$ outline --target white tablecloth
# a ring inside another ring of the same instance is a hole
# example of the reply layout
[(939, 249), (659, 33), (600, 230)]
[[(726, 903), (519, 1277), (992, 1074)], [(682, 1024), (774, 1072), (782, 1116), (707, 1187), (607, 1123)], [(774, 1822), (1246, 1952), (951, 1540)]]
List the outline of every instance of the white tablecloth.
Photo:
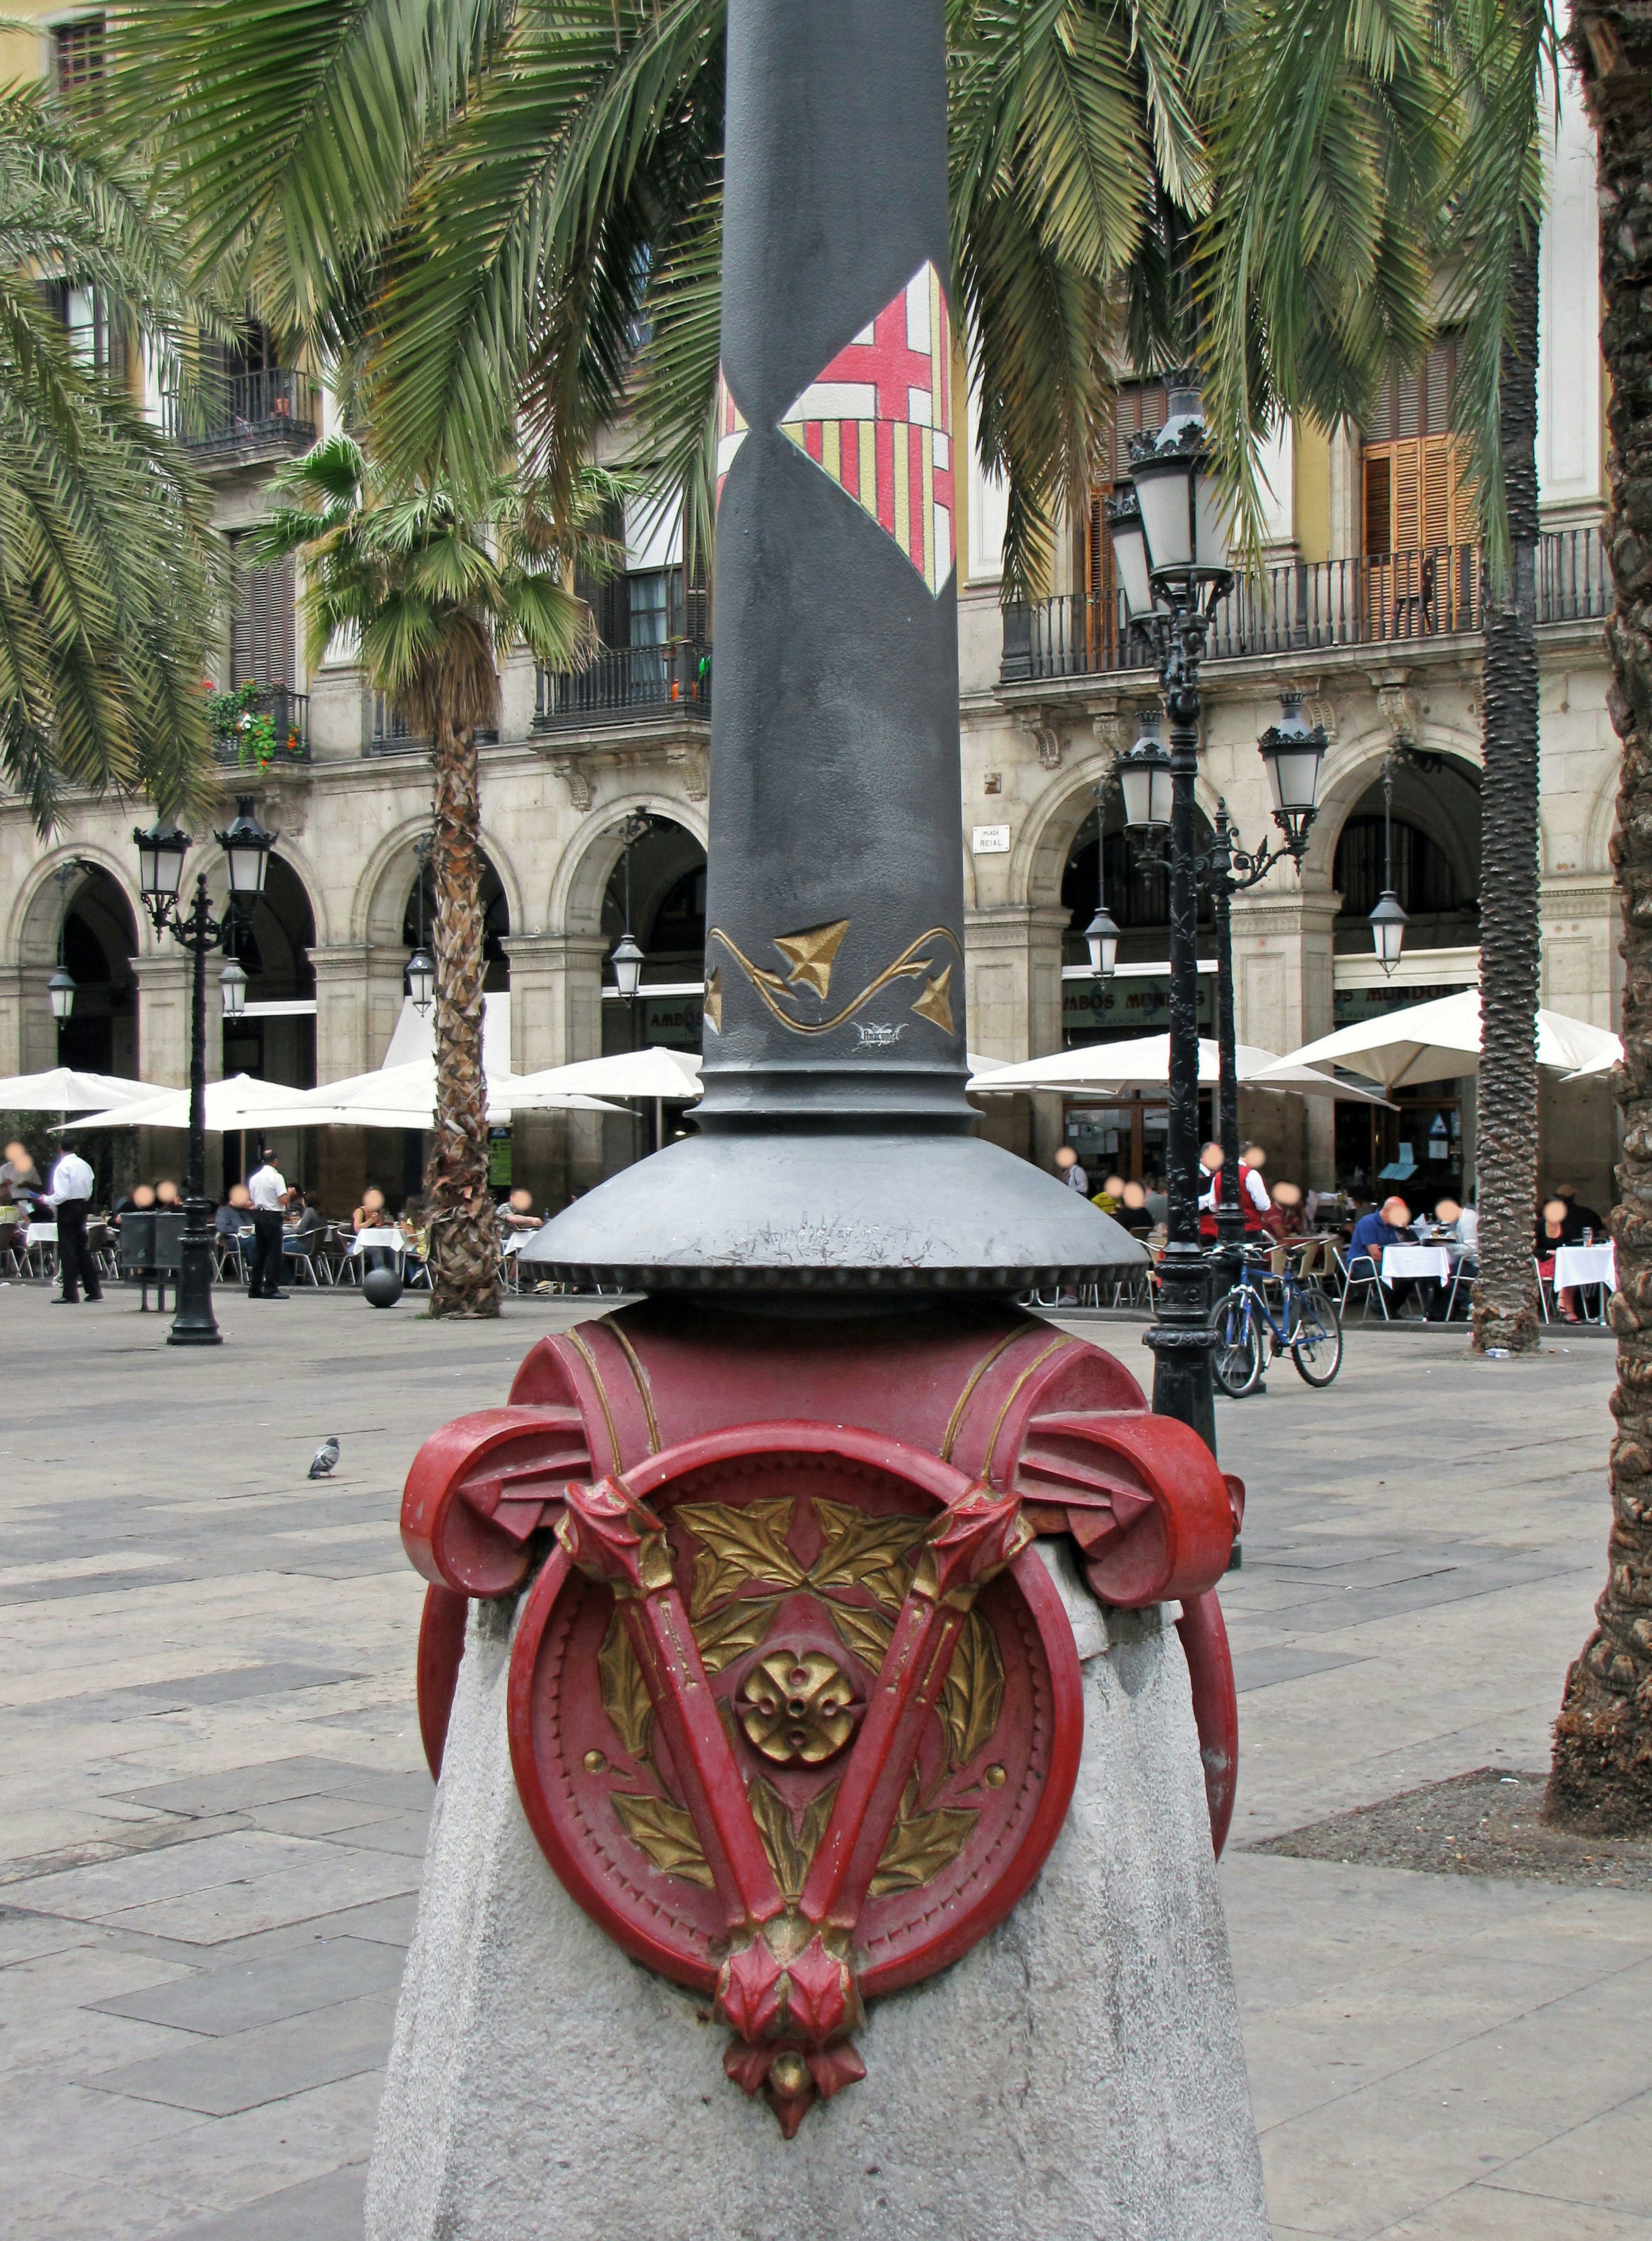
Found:
[(1554, 1285), (1559, 1289), (1601, 1284), (1615, 1288), (1615, 1247), (1610, 1242), (1586, 1247), (1560, 1247), (1555, 1254)]
[(1383, 1248), (1381, 1264), (1381, 1281), (1389, 1285), (1398, 1278), (1435, 1278), (1442, 1284), (1450, 1282), (1452, 1258), (1445, 1247), (1388, 1246)]

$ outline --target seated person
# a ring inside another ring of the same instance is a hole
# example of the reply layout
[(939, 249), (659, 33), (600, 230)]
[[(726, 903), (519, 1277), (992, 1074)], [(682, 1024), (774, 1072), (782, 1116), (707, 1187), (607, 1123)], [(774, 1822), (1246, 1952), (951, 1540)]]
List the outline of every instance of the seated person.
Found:
[(1308, 1226), (1301, 1187), (1288, 1181), (1281, 1181), (1274, 1188), (1268, 1210), (1261, 1216), (1261, 1227), (1267, 1234), (1282, 1241), (1304, 1236)]
[(429, 1213), (423, 1198), (416, 1196), (406, 1201), (402, 1210), (400, 1224), (410, 1254), (420, 1261), (428, 1258)]
[(1590, 1233), (1589, 1242), (1605, 1243), (1609, 1240), (1609, 1225), (1595, 1209), (1578, 1201), (1575, 1187), (1568, 1183), (1555, 1185), (1553, 1195), (1566, 1206), (1568, 1233), (1567, 1242), (1581, 1245), (1585, 1241), (1585, 1231)]
[(220, 1240), (228, 1246), (233, 1246), (240, 1258), (244, 1261), (246, 1250), (245, 1241), (255, 1234), (251, 1197), (244, 1183), (231, 1185), (226, 1202), (219, 1207), (215, 1216), (215, 1228)]
[(376, 1187), (369, 1187), (365, 1190), (362, 1202), (352, 1214), (352, 1228), (358, 1234), (365, 1229), (378, 1228), (390, 1226), (385, 1194)]
[(1139, 1181), (1130, 1181), (1124, 1183), (1121, 1207), (1116, 1217), (1131, 1235), (1140, 1240), (1146, 1240), (1154, 1225), (1144, 1186)]
[(1126, 1186), (1125, 1179), (1115, 1172), (1107, 1175), (1100, 1192), (1093, 1194), (1091, 1202), (1109, 1216), (1116, 1216), (1123, 1206)]
[[(1535, 1228), (1534, 1254), (1541, 1279), (1553, 1286), (1555, 1253), (1560, 1248), (1580, 1241), (1568, 1234), (1567, 1203), (1556, 1194), (1545, 1201)], [(1555, 1294), (1566, 1321), (1581, 1321), (1575, 1289), (1568, 1288)]]
[(328, 1227), (325, 1216), (315, 1207), (308, 1202), (302, 1190), (294, 1187), (289, 1194), (284, 1225), (284, 1250), (306, 1254), (314, 1251), (311, 1240), (318, 1241)]
[(153, 1186), (139, 1182), (118, 1201), (113, 1211), (112, 1219), (117, 1227), (123, 1214), (128, 1212), (139, 1213), (152, 1212), (156, 1206), (156, 1193)]
[[(1355, 1222), (1350, 1241), (1348, 1261), (1349, 1273), (1355, 1280), (1374, 1274), (1380, 1277), (1383, 1249), (1389, 1245), (1410, 1245), (1415, 1241), (1410, 1232), (1410, 1209), (1404, 1200), (1393, 1195), (1385, 1201), (1380, 1211), (1368, 1211)], [(1401, 1278), (1384, 1288), (1396, 1306), (1409, 1298), (1415, 1280)]]
[(23, 1250), (27, 1233), (26, 1210), (17, 1203), (10, 1181), (0, 1179), (0, 1261)]
[(543, 1219), (533, 1214), (532, 1194), (525, 1187), (518, 1187), (512, 1189), (505, 1206), (498, 1210), (500, 1226), (507, 1236), (537, 1230), (544, 1226)]
[(1160, 1179), (1156, 1174), (1149, 1173), (1143, 1176), (1143, 1186), (1147, 1210), (1153, 1224), (1156, 1227), (1167, 1225), (1168, 1211), (1168, 1201)]
[(31, 1209), (35, 1197), (45, 1188), (31, 1154), (21, 1141), (14, 1141), (5, 1145), (3, 1162), (0, 1162), (0, 1180), (10, 1185), (15, 1203), (27, 1210)]
[[(163, 1180), (155, 1186), (156, 1204), (158, 1210), (164, 1212), (177, 1213), (184, 1211), (184, 1202), (177, 1185), (174, 1181)], [(247, 1207), (250, 1213), (250, 1199)]]

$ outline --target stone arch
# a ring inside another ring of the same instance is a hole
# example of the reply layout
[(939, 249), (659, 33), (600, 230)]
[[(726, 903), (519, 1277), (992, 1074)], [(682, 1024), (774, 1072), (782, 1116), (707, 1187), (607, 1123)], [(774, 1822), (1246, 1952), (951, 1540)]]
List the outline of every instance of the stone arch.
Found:
[(547, 905), (547, 929), (555, 933), (599, 935), (601, 932), (604, 899), (624, 849), (619, 829), (627, 817), (640, 811), (681, 826), (705, 851), (709, 840), (708, 825), (700, 806), (673, 798), (656, 789), (639, 787), (595, 811), (568, 843), (553, 873)]
[[(1337, 843), (1353, 808), (1379, 779), (1382, 763), (1394, 741), (1387, 728), (1373, 727), (1346, 741), (1339, 741), (1328, 754), (1321, 775), (1318, 811), (1302, 865), (1301, 883), (1304, 893), (1330, 894)], [(1477, 737), (1442, 726), (1425, 726), (1417, 744), (1420, 751), (1466, 764), (1478, 773), (1483, 761)]]
[[(1021, 905), (1058, 906), (1067, 863), (1077, 834), (1094, 806), (1094, 786), (1109, 776), (1116, 759), (1111, 751), (1098, 749), (1069, 768), (1034, 802), (1014, 841), (1010, 862), (1010, 900)], [(1219, 796), (1201, 771), (1195, 783), (1196, 806), (1207, 823), (1214, 823)]]
[[(350, 907), (351, 942), (379, 949), (399, 951), (407, 900), (418, 876), (417, 841), (431, 828), (427, 813), (403, 819), (382, 836), (358, 880)], [(501, 884), (512, 934), (525, 930), (525, 913), (521, 883), (504, 846), (485, 825), (481, 835), (483, 852)]]
[(17, 964), (50, 969), (56, 960), (58, 920), (58, 893), (53, 875), (67, 862), (75, 859), (95, 866), (118, 891), (130, 915), (137, 955), (151, 954), (160, 947), (139, 894), (133, 868), (106, 849), (84, 844), (50, 849), (41, 856), (18, 887), (6, 933), (6, 954)]

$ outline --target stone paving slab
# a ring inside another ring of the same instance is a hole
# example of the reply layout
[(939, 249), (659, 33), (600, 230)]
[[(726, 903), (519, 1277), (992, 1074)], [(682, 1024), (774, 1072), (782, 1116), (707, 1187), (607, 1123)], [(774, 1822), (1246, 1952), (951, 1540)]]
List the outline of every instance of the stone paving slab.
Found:
[[(220, 1294), (227, 1345), (211, 1356), (164, 1348), (164, 1323), (122, 1304), (78, 1324), (70, 1363), (36, 1294), (0, 1292), (0, 1337), (18, 1398), (0, 1437), (0, 1717), (10, 1808), (0, 1824), (0, 2222), (6, 2241), (355, 2241), (396, 1972), (413, 1923), (419, 1837), (430, 1799), (411, 1692), (421, 1591), (396, 1532), (401, 1477), (421, 1438), (456, 1413), (498, 1401), (532, 1339), (579, 1310), (512, 1301), (498, 1326), (437, 1327), (348, 1300), (298, 1301), (280, 1324)], [(1652, 1895), (1267, 1856), (1248, 1843), (1482, 1766), (1541, 1767), (1563, 1669), (1583, 1640), (1603, 1558), (1610, 1347), (1556, 1348), (1535, 1366), (1471, 1363), (1458, 1333), (1353, 1330), (1339, 1381), (1325, 1394), (1275, 1375), (1262, 1399), (1220, 1407), (1222, 1462), (1249, 1483), (1245, 1568), (1222, 1590), (1243, 1693), (1240, 1812), (1222, 1875), (1276, 2232), (1462, 2241), (1652, 2241), (1645, 2010), (1652, 1997)], [(1142, 1375), (1140, 1326), (1081, 1326)], [(361, 1676), (226, 1695), (224, 1675)], [(344, 1448), (333, 1482), (304, 1479), (314, 1445), (338, 1428)]]

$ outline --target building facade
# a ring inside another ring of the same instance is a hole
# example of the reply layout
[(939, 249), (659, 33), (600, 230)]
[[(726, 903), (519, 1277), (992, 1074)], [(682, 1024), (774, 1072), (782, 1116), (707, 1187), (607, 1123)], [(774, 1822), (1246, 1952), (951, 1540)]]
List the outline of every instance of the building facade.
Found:
[[(1363, 437), (1287, 425), (1267, 448), (1268, 566), (1219, 612), (1206, 671), (1200, 805), (1208, 818), (1221, 800), (1250, 844), (1271, 829), (1257, 740), (1287, 687), (1301, 692), (1330, 737), (1320, 813), (1301, 878), (1287, 866), (1234, 907), (1239, 1038), (1281, 1053), (1374, 1008), (1472, 985), (1477, 977), (1481, 637), (1478, 557), (1443, 431), (1453, 371), (1449, 335), (1413, 380), (1398, 381)], [(497, 738), (482, 747), (490, 989), (508, 992), (512, 1066), (525, 1072), (643, 1041), (698, 1047), (714, 622), (669, 536), (639, 515), (627, 524), (627, 569), (599, 598), (604, 652), (580, 677), (544, 675), (525, 655), (505, 666)], [(1006, 1060), (1166, 1024), (1168, 945), (1163, 877), (1126, 838), (1110, 766), (1155, 691), (1120, 627), (1098, 492), (1064, 546), (1057, 594), (1033, 612), (1000, 605), (1002, 498), (973, 462), (959, 501), (962, 828), (971, 1050)], [(309, 1086), (378, 1065), (402, 1011), (405, 964), (424, 927), (420, 842), (431, 819), (427, 761), (348, 656), (305, 668), (292, 571), (254, 569), (236, 558), (214, 677), (267, 720), (223, 745), (224, 810), (245, 793), (281, 839), (251, 934), (247, 1015), (210, 1037), (209, 1067)], [(1542, 1001), (1604, 1027), (1618, 1019), (1617, 908), (1608, 855), (1618, 770), (1602, 627), (1610, 593), (1600, 543), (1603, 431), (1593, 151), (1581, 107), (1568, 94), (1549, 167), (1540, 366)], [(78, 803), (49, 845), (37, 842), (22, 801), (0, 797), (0, 1075), (66, 1062), (172, 1084), (187, 1076), (187, 960), (139, 907), (132, 805)], [(1258, 1094), (1241, 1116), (1281, 1173), (1325, 1188), (1409, 1154), (1443, 1178), (1473, 1172), (1473, 1081), (1435, 1085), (1395, 1115)], [(216, 418), (192, 439), (231, 545), (261, 516), (272, 472), (326, 430), (330, 404), (319, 379), (279, 364), (255, 324), (225, 365)], [(524, 1116), (510, 1144), (515, 1174), (552, 1205), (652, 1145), (654, 1118)], [(989, 1110), (982, 1125), (1040, 1160), (1065, 1135), (1096, 1157), (1150, 1167), (1164, 1118), (1154, 1104), (1042, 1100)], [(1615, 1111), (1604, 1086), (1543, 1085), (1544, 1173), (1602, 1206), (1610, 1196)], [(284, 1147), (293, 1167), (341, 1207), (370, 1180), (396, 1195), (417, 1176), (419, 1146), (375, 1132), (328, 1130)], [(37, 40), (4, 34), (9, 66), (85, 71), (90, 17), (43, 12)], [(1367, 915), (1390, 870), (1410, 918), (1401, 967), (1387, 980), (1373, 958)], [(1101, 880), (1124, 933), (1116, 980), (1089, 978), (1081, 939)], [(628, 922), (649, 960), (639, 999), (621, 1004), (604, 960)], [(1163, 417), (1163, 391), (1147, 382), (1120, 390), (1118, 444)], [(78, 986), (73, 1018), (53, 1022), (45, 985), (61, 956)], [(95, 338), (100, 308), (65, 292), (65, 319)], [(194, 857), (223, 888), (219, 853), (207, 843)], [(1391, 860), (1382, 823), (1384, 763), (1392, 784)], [(151, 1170), (165, 1147), (136, 1147)]]

